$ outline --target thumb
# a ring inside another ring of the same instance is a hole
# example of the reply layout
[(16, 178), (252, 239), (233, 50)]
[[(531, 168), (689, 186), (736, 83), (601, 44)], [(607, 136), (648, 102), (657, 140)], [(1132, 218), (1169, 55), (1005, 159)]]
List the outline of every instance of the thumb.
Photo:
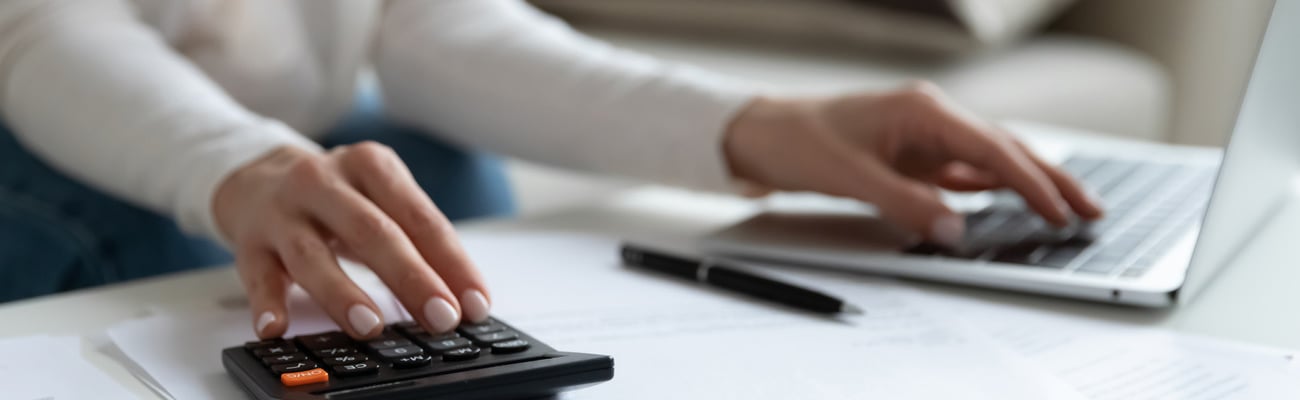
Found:
[(955, 213), (943, 203), (936, 188), (928, 184), (896, 175), (890, 174), (877, 178), (869, 190), (872, 192), (868, 201), (876, 205), (883, 217), (905, 229), (920, 235), (930, 242), (950, 247), (959, 247), (963, 241), (965, 226), (963, 217)]

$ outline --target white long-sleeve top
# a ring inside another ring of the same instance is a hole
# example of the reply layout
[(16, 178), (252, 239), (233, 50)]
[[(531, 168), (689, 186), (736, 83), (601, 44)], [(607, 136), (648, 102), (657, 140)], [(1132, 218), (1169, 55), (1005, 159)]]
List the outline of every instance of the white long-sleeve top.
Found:
[(721, 150), (722, 136), (730, 119), (753, 95), (747, 88), (703, 71), (616, 49), (583, 36), (518, 0), (0, 0), (0, 117), (27, 148), (60, 170), (92, 186), (137, 204), (175, 217), (185, 229), (222, 239), (213, 219), (211, 199), (224, 176), (280, 145), (320, 150), (313, 141), (350, 109), (359, 71), (371, 65), (379, 77), (389, 115), (456, 142), (560, 166), (626, 175), (702, 189), (727, 190), (730, 181)]

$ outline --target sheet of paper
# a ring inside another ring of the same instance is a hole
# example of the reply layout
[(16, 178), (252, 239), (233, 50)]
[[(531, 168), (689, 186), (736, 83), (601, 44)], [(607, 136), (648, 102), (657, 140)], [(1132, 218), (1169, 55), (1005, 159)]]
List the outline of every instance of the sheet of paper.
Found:
[[(175, 399), (243, 399), (246, 395), (233, 379), (227, 375), (221, 363), (220, 352), (224, 348), (241, 344), (255, 338), (252, 331), (250, 313), (245, 304), (237, 299), (225, 299), (209, 310), (185, 314), (163, 314), (125, 322), (110, 328), (108, 334), (116, 348), (106, 350), (107, 354), (117, 357), (138, 377), (162, 396)], [(290, 296), (291, 325), (287, 336), (334, 330), (339, 328), (302, 290), (295, 287)], [(359, 284), (375, 301), (389, 322), (409, 318), (390, 293), (377, 282), (360, 276), (356, 278)]]
[(1041, 365), (1093, 400), (1150, 399), (1226, 400), (1249, 399), (1300, 399), (1300, 369), (1296, 363), (1297, 352), (1239, 344), (1142, 327), (1087, 320), (938, 295), (928, 295), (924, 299), (963, 317), (967, 323), (989, 334), (995, 341)]
[(560, 350), (606, 354), (615, 357), (615, 380), (568, 394), (568, 398), (623, 399), (697, 398), (702, 399), (776, 399), (799, 398), (839, 399), (884, 398), (931, 399), (1075, 399), (1077, 393), (1013, 356), (906, 301), (902, 293), (911, 290), (887, 281), (852, 280), (841, 277), (787, 277), (842, 295), (868, 311), (866, 316), (840, 319), (818, 317), (695, 284), (623, 267), (617, 257), (618, 241), (603, 238), (548, 234), (521, 234), (505, 236), (465, 236), (468, 252), (485, 273), (493, 290), (494, 313)]
[(5, 399), (26, 400), (133, 399), (132, 394), (97, 368), (84, 360), (81, 355), (81, 338), (73, 336), (34, 336), (0, 339), (0, 372), (0, 397)]

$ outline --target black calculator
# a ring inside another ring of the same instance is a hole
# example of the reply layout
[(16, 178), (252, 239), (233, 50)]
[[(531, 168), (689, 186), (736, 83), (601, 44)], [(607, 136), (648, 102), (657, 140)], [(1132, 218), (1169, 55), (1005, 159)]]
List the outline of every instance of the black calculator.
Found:
[(222, 350), (224, 368), (256, 400), (338, 399), (510, 399), (543, 396), (611, 380), (613, 376), (613, 358), (602, 355), (560, 352), (496, 319), (484, 323), (462, 325), (453, 332), (437, 334), (427, 332), (414, 322), (402, 322), (387, 326), (382, 336), (366, 341), (357, 341), (338, 331), (253, 342)]

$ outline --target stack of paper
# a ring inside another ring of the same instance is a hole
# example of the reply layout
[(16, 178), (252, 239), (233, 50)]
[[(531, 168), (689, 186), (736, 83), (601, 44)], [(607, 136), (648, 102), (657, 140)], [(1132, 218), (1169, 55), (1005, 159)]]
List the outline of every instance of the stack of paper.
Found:
[[(868, 310), (866, 316), (838, 319), (812, 316), (686, 282), (621, 267), (614, 239), (558, 234), (465, 236), (465, 245), (493, 288), (494, 314), (560, 350), (608, 354), (615, 358), (615, 380), (565, 395), (569, 398), (847, 399), (876, 398), (937, 399), (1113, 399), (1146, 398), (1203, 399), (1300, 398), (1300, 373), (1281, 351), (1238, 346), (1149, 330), (1087, 323), (922, 293), (894, 281), (836, 274), (773, 272), (786, 278), (835, 293)], [(162, 315), (123, 324), (109, 333), (140, 370), (176, 398), (232, 398), (242, 395), (221, 368), (218, 350), (251, 339), (247, 310), (233, 309), (198, 315)], [(328, 319), (314, 319), (324, 325), (303, 327), (298, 322), (312, 319), (295, 316), (294, 332), (330, 329)], [(371, 291), (378, 302), (396, 308), (395, 302), (379, 300), (387, 291)], [(390, 309), (385, 314), (401, 314), (400, 309)]]
[(0, 340), (0, 373), (0, 398), (22, 400), (126, 399), (134, 397), (128, 391), (97, 368), (85, 361), (81, 355), (81, 338), (73, 336), (33, 336)]

